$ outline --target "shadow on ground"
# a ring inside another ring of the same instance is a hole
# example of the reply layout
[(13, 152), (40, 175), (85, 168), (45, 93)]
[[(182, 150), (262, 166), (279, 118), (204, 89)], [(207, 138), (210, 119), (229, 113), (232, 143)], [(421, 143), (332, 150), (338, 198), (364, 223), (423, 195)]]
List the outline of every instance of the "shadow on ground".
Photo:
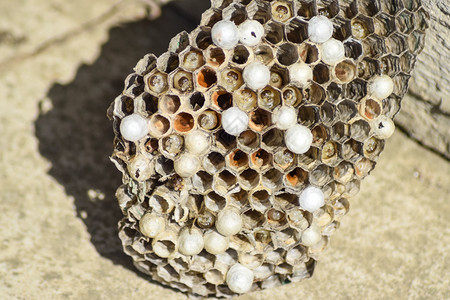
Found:
[[(121, 180), (120, 174), (109, 160), (109, 156), (112, 152), (112, 125), (106, 117), (106, 110), (115, 97), (122, 92), (124, 78), (131, 72), (137, 61), (147, 53), (152, 52), (158, 55), (166, 50), (171, 37), (184, 30), (190, 31), (197, 25), (201, 14), (209, 6), (209, 2), (196, 0), (184, 0), (179, 3), (171, 3), (163, 8), (161, 17), (154, 21), (142, 20), (121, 25), (110, 30), (108, 41), (103, 45), (98, 59), (91, 65), (83, 65), (78, 69), (75, 79), (67, 85), (56, 84), (49, 90), (48, 97), (54, 106), (49, 112), (41, 114), (35, 122), (36, 135), (39, 141), (39, 152), (53, 164), (48, 173), (65, 187), (66, 193), (74, 197), (77, 215), (84, 222), (91, 237), (91, 241), (99, 254), (127, 268), (134, 270), (130, 259), (123, 253), (120, 241), (117, 235), (117, 223), (122, 216), (114, 196), (115, 190), (120, 184)], [(194, 20), (189, 16), (197, 16)]]

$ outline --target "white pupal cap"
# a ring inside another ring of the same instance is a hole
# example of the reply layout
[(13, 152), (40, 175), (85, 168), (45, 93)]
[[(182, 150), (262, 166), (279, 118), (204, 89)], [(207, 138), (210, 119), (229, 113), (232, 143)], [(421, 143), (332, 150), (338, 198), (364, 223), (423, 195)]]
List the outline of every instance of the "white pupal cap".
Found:
[(255, 61), (245, 67), (243, 73), (243, 78), (248, 87), (255, 90), (262, 88), (269, 84), (270, 78), (270, 71), (267, 66), (262, 63), (263, 62)]
[(282, 129), (280, 130), (285, 130), (293, 126), (297, 123), (297, 114), (294, 108), (287, 106), (283, 106), (280, 108), (274, 113), (273, 118), (277, 128)]
[(243, 221), (237, 208), (228, 207), (222, 210), (218, 213), (217, 219), (215, 225), (218, 232), (225, 236), (231, 236), (237, 234), (241, 229), (243, 225)]
[(390, 95), (392, 94), (394, 87), (394, 83), (391, 77), (390, 77), (386, 75), (382, 75), (380, 76), (376, 76), (373, 80), (369, 85), (369, 92), (371, 95), (379, 100), (382, 100), (386, 98)]
[(215, 231), (210, 231), (204, 234), (204, 247), (206, 251), (212, 254), (217, 254), (224, 253), (229, 247), (229, 238), (222, 235)]
[(132, 142), (136, 142), (144, 137), (148, 134), (147, 121), (145, 118), (136, 113), (130, 115), (123, 118), (120, 125), (120, 132), (124, 139)]
[(255, 20), (247, 20), (240, 24), (238, 28), (239, 32), (240, 40), (241, 43), (247, 46), (255, 46), (260, 43), (265, 32), (264, 28), (261, 23)]
[(254, 276), (253, 272), (249, 269), (238, 263), (236, 263), (229, 269), (226, 278), (226, 282), (230, 290), (236, 293), (243, 293), (247, 292), (251, 289), (252, 283), (253, 285)]
[(313, 77), (313, 72), (311, 68), (311, 67), (304, 63), (298, 63), (294, 64), (289, 67), (289, 71), (290, 81), (291, 81), (298, 84), (302, 86), (306, 85)]
[(199, 229), (195, 228), (190, 229), (186, 228), (181, 231), (178, 240), (178, 248), (179, 252), (185, 255), (194, 255), (199, 254), (202, 250), (204, 246), (204, 242), (202, 233)]
[(185, 145), (186, 149), (190, 154), (197, 155), (205, 153), (210, 147), (210, 143), (208, 135), (202, 131), (196, 130), (188, 134), (185, 138)]
[(301, 208), (312, 213), (316, 211), (324, 205), (324, 195), (321, 189), (318, 188), (313, 186), (310, 186), (305, 189), (302, 192), (299, 197), (299, 203)]
[(301, 243), (306, 246), (312, 246), (318, 243), (322, 238), (321, 231), (320, 233), (320, 228), (316, 225), (313, 224), (308, 228), (303, 231), (301, 238)]
[(174, 168), (176, 173), (180, 176), (185, 178), (193, 175), (196, 173), (200, 166), (200, 161), (198, 157), (188, 154), (183, 154), (181, 157), (174, 162)]
[(327, 17), (323, 16), (315, 16), (309, 20), (308, 29), (308, 34), (309, 38), (312, 42), (319, 43), (323, 43), (330, 39), (332, 37), (333, 31), (333, 25), (332, 23)]
[(216, 23), (212, 28), (211, 32), (212, 40), (215, 45), (228, 50), (234, 48), (238, 44), (239, 40), (239, 32), (237, 26), (231, 21), (223, 20)]
[(159, 233), (163, 232), (165, 228), (165, 219), (162, 217), (156, 214), (152, 213), (147, 213), (143, 215), (139, 221), (139, 228), (141, 233), (148, 237), (152, 238), (156, 237)]
[(243, 111), (236, 107), (232, 107), (222, 112), (222, 121), (221, 119), (223, 129), (230, 135), (237, 136), (241, 133), (247, 129), (249, 120), (247, 113), (243, 112)]
[(310, 130), (306, 127), (297, 123), (286, 131), (284, 140), (286, 145), (288, 149), (294, 153), (298, 154), (302, 154), (308, 151), (312, 144), (313, 136)]
[(322, 61), (330, 65), (337, 63), (345, 57), (345, 50), (344, 45), (342, 42), (332, 38), (325, 42), (321, 45), (322, 53)]
[(394, 133), (395, 129), (395, 125), (393, 121), (388, 117), (383, 115), (376, 119), (373, 128), (374, 134), (377, 138), (382, 139), (386, 139), (390, 137)]

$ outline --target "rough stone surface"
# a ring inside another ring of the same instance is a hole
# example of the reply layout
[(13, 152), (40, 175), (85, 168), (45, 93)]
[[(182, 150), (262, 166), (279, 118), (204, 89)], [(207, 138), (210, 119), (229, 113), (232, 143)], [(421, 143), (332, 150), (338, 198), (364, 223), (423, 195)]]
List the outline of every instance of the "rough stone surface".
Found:
[(450, 33), (450, 3), (446, 0), (421, 0), (430, 15), (429, 26), (425, 40), (425, 46), (423, 52), (419, 55), (413, 75), (410, 81), (410, 88), (408, 93), (402, 103), (402, 109), (395, 120), (410, 136), (419, 141), (424, 145), (440, 153), (446, 158), (450, 158), (450, 44), (448, 40)]
[[(122, 88), (122, 80), (143, 54), (152, 51), (162, 53), (171, 37), (182, 29), (191, 30), (193, 21), (208, 4), (197, 0), (186, 0), (165, 6), (162, 17), (154, 21), (144, 20), (145, 6), (131, 0), (120, 10), (110, 10), (110, 0), (91, 1), (35, 0), (18, 7), (13, 1), (1, 1), (0, 31), (4, 37), (0, 43), (0, 208), (0, 294), (3, 299), (182, 299), (186, 296), (148, 281), (134, 269), (129, 258), (122, 253), (116, 227), (121, 214), (113, 194), (120, 181), (119, 175), (107, 158), (111, 151), (112, 133), (105, 112), (111, 100)], [(441, 157), (423, 148), (397, 131), (388, 143), (376, 169), (362, 184), (361, 191), (353, 201), (350, 212), (319, 262), (315, 275), (311, 279), (272, 290), (245, 295), (238, 299), (359, 299), (363, 294), (365, 299), (450, 299), (448, 271), (450, 267), (450, 238), (449, 225), (450, 163)], [(10, 36), (25, 38), (19, 47)]]

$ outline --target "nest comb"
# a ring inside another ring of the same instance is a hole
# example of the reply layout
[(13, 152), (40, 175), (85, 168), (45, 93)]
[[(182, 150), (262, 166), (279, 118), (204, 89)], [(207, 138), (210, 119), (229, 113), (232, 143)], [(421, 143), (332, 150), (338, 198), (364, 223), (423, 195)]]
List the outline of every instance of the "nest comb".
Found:
[(423, 47), (427, 15), (418, 0), (304, 0), (212, 0), (212, 7), (203, 14), (200, 25), (190, 33), (183, 32), (173, 38), (167, 52), (158, 57), (150, 54), (141, 59), (126, 80), (124, 90), (111, 104), (108, 115), (112, 120), (115, 136), (112, 160), (123, 175), (123, 184), (116, 193), (124, 217), (119, 224), (119, 234), (125, 252), (132, 257), (137, 268), (159, 282), (190, 294), (206, 297), (224, 297), (298, 281), (311, 276), (319, 255), (349, 209), (349, 198), (358, 192), (361, 180), (370, 173), (394, 128), (392, 119), (399, 110), (416, 57)]

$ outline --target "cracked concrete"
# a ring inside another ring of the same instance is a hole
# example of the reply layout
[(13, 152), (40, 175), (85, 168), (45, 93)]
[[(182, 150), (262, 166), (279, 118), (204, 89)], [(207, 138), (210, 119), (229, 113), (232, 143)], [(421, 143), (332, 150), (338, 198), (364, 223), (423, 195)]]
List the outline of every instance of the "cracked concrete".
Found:
[[(0, 299), (153, 299), (187, 299), (184, 295), (151, 282), (135, 271), (129, 258), (122, 253), (115, 225), (121, 214), (112, 194), (120, 181), (119, 174), (108, 160), (112, 140), (111, 125), (104, 114), (110, 102), (122, 89), (123, 80), (140, 57), (150, 51), (161, 53), (166, 49), (169, 39), (179, 31), (193, 29), (191, 18), (198, 18), (206, 1), (184, 0), (164, 7), (162, 17), (152, 22), (144, 19), (146, 8), (137, 1), (128, 1), (121, 11), (115, 11), (102, 18), (111, 8), (111, 2), (106, 0), (69, 2), (61, 0), (29, 0), (21, 5), (8, 1), (0, 2), (0, 61), (7, 62), (0, 70), (0, 211)], [(450, 191), (450, 163), (441, 157), (420, 146), (398, 131), (388, 143), (375, 170), (362, 184), (360, 193), (351, 202), (351, 209), (319, 262), (312, 279), (271, 290), (245, 295), (239, 299), (440, 299), (450, 299), (448, 271), (450, 267), (449, 197)], [(46, 43), (50, 45), (37, 52)]]

